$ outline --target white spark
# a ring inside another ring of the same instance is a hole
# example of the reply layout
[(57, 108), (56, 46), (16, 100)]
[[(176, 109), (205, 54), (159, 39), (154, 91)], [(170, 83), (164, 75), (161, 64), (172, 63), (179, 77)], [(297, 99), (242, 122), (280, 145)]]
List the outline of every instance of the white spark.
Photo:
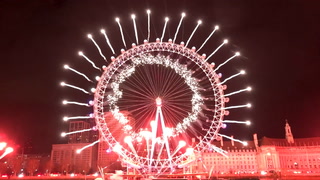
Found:
[(90, 63), (91, 63), (94, 68), (98, 70), (102, 70), (96, 66), (94, 62), (90, 60), (87, 56), (84, 55), (82, 51), (79, 51), (78, 54), (83, 57)]
[(115, 52), (113, 48), (107, 35), (104, 29), (101, 29), (101, 32), (104, 36), (108, 45), (110, 48), (113, 54), (115, 54)]
[(135, 20), (136, 16), (133, 14), (132, 13), (131, 17), (133, 21), (134, 28), (136, 40), (136, 43), (139, 44), (138, 37), (137, 29)]
[(150, 21), (151, 21), (150, 17), (151, 11), (149, 10), (147, 10), (148, 20), (148, 35), (147, 40), (149, 43), (150, 35)]
[(202, 25), (202, 21), (200, 20), (199, 20), (196, 27), (195, 27), (190, 36), (188, 40), (187, 41), (186, 45), (185, 46), (187, 47), (191, 39), (198, 28), (201, 23)]
[(84, 129), (76, 131), (74, 131), (66, 133), (65, 132), (61, 133), (61, 136), (64, 137), (68, 135), (73, 134), (84, 132), (93, 130), (93, 128), (88, 128), (90, 129)]
[(179, 143), (175, 150), (171, 153), (170, 158), (171, 158), (182, 148), (186, 145), (186, 142), (184, 141), (179, 141)]
[(8, 154), (12, 152), (13, 152), (13, 148), (11, 147), (7, 147), (3, 153), (0, 157), (0, 159), (1, 159), (7, 155)]
[(76, 116), (72, 117), (63, 117), (63, 120), (66, 121), (76, 119), (89, 119), (93, 117), (91, 116)]
[(215, 28), (207, 38), (202, 44), (198, 50), (196, 52), (200, 51), (206, 43), (211, 37), (215, 32), (215, 31), (219, 29), (219, 26), (215, 26)]
[(247, 120), (248, 121), (243, 121), (229, 120), (224, 120), (221, 122), (226, 123), (235, 123), (242, 124), (251, 125), (251, 122)]
[(227, 107), (222, 108), (225, 110), (230, 109), (232, 109), (241, 108), (246, 107), (250, 108), (251, 106), (251, 104), (247, 104), (243, 105), (239, 105)]
[(88, 34), (88, 38), (91, 39), (91, 40), (94, 44), (98, 50), (99, 52), (99, 53), (104, 60), (106, 60), (106, 58), (103, 54), (99, 46), (93, 38), (91, 34)]
[(229, 96), (240, 93), (246, 91), (250, 91), (253, 89), (251, 87), (247, 87), (247, 88), (236, 91), (228, 94), (223, 95), (225, 96)]
[(228, 152), (214, 145), (211, 145), (210, 148), (211, 148), (215, 151), (226, 157), (228, 157), (227, 154)]
[(100, 142), (100, 140), (98, 140), (90, 144), (85, 146), (80, 149), (77, 150), (77, 153), (81, 153), (83, 150), (96, 144)]
[(219, 135), (226, 138), (236, 142), (238, 142), (244, 145), (248, 143), (247, 142), (239, 140), (240, 139), (236, 139), (232, 137), (225, 135), (221, 134), (217, 134)]
[(176, 39), (176, 38), (180, 28), (182, 22), (185, 16), (185, 13), (182, 13), (181, 16), (181, 18), (177, 27), (173, 41), (174, 44)]
[(167, 24), (169, 20), (169, 19), (167, 16), (165, 19), (165, 23), (163, 29), (162, 35), (160, 41), (161, 43), (163, 40), (164, 36)]
[(85, 103), (78, 103), (80, 102), (71, 101), (63, 100), (63, 102), (62, 102), (64, 105), (71, 104), (77, 105), (90, 107), (90, 105)]
[(85, 74), (78, 71), (74, 69), (67, 65), (64, 65), (64, 68), (70, 70), (75, 73), (79, 75), (84, 77), (87, 81), (92, 82), (94, 82), (88, 78)]
[(7, 143), (5, 142), (0, 142), (0, 151), (2, 151), (7, 145)]
[(87, 94), (91, 94), (90, 93), (82, 88), (72, 85), (68, 84), (64, 82), (61, 82), (60, 84), (61, 86), (65, 86), (75, 89), (79, 90)]
[(242, 70), (240, 72), (231, 76), (227, 78), (223, 81), (219, 83), (220, 85), (225, 83), (229, 80), (238, 76), (241, 75), (245, 74), (245, 72), (246, 71)]
[(235, 55), (231, 57), (217, 67), (214, 71), (216, 71), (221, 67), (230, 61), (235, 57), (239, 55), (236, 54)]
[(207, 57), (205, 61), (206, 61), (212, 57), (224, 44), (226, 44), (225, 40), (226, 41), (225, 39), (224, 42), (220, 45)]
[(121, 35), (122, 40), (125, 47), (126, 47), (126, 45), (123, 32), (120, 22), (120, 20), (121, 19), (117, 18), (115, 19), (119, 27), (119, 28)]

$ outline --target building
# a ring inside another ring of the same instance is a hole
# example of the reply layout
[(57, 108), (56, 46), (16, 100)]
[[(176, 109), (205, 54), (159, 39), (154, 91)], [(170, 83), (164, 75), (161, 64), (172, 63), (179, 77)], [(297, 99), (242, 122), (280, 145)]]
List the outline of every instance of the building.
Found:
[[(119, 169), (121, 168), (119, 164), (120, 164), (119, 160), (118, 155), (114, 152), (112, 150), (106, 142), (100, 142), (98, 145), (98, 155), (97, 166), (101, 167), (106, 169), (107, 172), (114, 172), (114, 170)], [(121, 124), (115, 119), (111, 113), (112, 112), (109, 112), (105, 113), (105, 120), (108, 126), (109, 130), (112, 134), (113, 138), (114, 138), (119, 142), (123, 141), (124, 137), (124, 134), (122, 128), (123, 128)], [(122, 111), (121, 113), (125, 115), (129, 120), (131, 122), (128, 124), (132, 125), (134, 120), (128, 111)]]
[[(71, 173), (69, 172), (81, 173), (96, 172), (99, 167), (106, 169), (105, 173), (106, 172), (112, 172), (116, 169), (122, 168), (121, 163), (118, 159), (118, 155), (112, 151), (109, 146), (106, 142), (101, 142), (96, 145), (93, 145), (97, 140), (99, 136), (98, 131), (91, 131), (92, 127), (94, 127), (94, 123), (92, 119), (87, 120), (74, 120), (69, 122), (69, 132), (77, 132), (68, 135), (68, 144), (55, 144), (52, 146), (51, 159), (51, 168), (52, 172), (56, 172)], [(105, 115), (106, 122), (108, 125), (109, 130), (117, 141), (122, 141), (124, 135), (121, 124), (115, 119), (113, 117), (111, 113), (107, 112)], [(128, 111), (121, 112), (128, 117), (132, 122), (133, 120)], [(83, 147), (87, 147), (80, 153), (76, 152)]]
[(267, 174), (273, 173), (285, 175), (300, 174), (306, 174), (304, 173), (313, 174), (320, 173), (320, 137), (304, 138), (298, 138), (294, 139), (292, 134), (290, 125), (286, 121), (285, 130), (285, 139), (280, 139), (264, 137), (258, 141), (256, 133), (253, 137), (254, 141), (249, 141), (247, 146), (231, 141), (223, 141), (223, 139), (219, 142), (213, 142), (214, 145), (227, 152), (225, 157), (215, 151), (209, 150), (198, 155), (198, 159), (190, 167), (185, 168), (185, 172), (197, 173), (202, 172), (206, 172), (212, 174)]
[(69, 144), (78, 143), (90, 143), (95, 141), (98, 139), (98, 135), (97, 131), (85, 131), (81, 132), (81, 130), (87, 129), (91, 129), (94, 125), (94, 124), (95, 123), (90, 120), (82, 120), (80, 121), (70, 121), (69, 124), (69, 132), (71, 132), (80, 131), (80, 132), (68, 135), (68, 142)]
[[(320, 137), (306, 138), (294, 138), (290, 125), (286, 121), (285, 128), (285, 138), (280, 139), (264, 137), (258, 140), (257, 134), (253, 134), (253, 141), (249, 141), (246, 146), (240, 143), (230, 140), (226, 141), (222, 140), (213, 142), (214, 146), (226, 152), (225, 156), (217, 152), (213, 149), (209, 149), (196, 155), (196, 160), (191, 164), (182, 170), (186, 173), (232, 174), (252, 174), (257, 175), (271, 173), (286, 174), (309, 173), (320, 173)], [(97, 136), (97, 134), (87, 134), (82, 132), (80, 135), (69, 137), (69, 144), (59, 144), (53, 145), (51, 156), (51, 166), (52, 171), (63, 172), (83, 172), (87, 173), (100, 167), (104, 169), (104, 172), (112, 172), (116, 169), (122, 169), (121, 164), (116, 153), (112, 152), (112, 150), (106, 142), (100, 142), (99, 145), (92, 146), (90, 145)], [(120, 142), (123, 140), (124, 136), (120, 123), (112, 117), (110, 113), (106, 113), (106, 121), (110, 131), (115, 139)], [(88, 128), (90, 123), (77, 121), (70, 122), (70, 130), (77, 131), (82, 130), (79, 128)], [(89, 147), (79, 154), (77, 150), (85, 146)]]
[(97, 157), (96, 155), (97, 150), (96, 146), (91, 146), (83, 150), (79, 154), (78, 150), (79, 150), (85, 146), (87, 146), (91, 144), (89, 143), (75, 143), (73, 144), (55, 144), (52, 146), (51, 159), (51, 171), (53, 172), (68, 173), (84, 173), (82, 174), (92, 173), (96, 171), (97, 170), (96, 165), (96, 161)]
[(239, 143), (234, 143), (230, 141), (226, 141), (223, 146), (219, 147), (228, 153), (224, 156), (217, 152), (212, 150), (209, 150), (201, 154), (202, 159), (201, 160), (202, 166), (202, 170), (205, 170), (205, 172), (209, 172), (214, 174), (219, 173), (246, 173), (257, 172), (258, 168), (257, 159), (257, 151), (254, 145), (253, 141), (249, 142), (247, 146), (245, 146)]
[(50, 170), (50, 155), (48, 154), (13, 154), (5, 158), (6, 160), (0, 164), (0, 174), (15, 175), (19, 175), (21, 174), (25, 176), (31, 176), (47, 174)]
[[(93, 121), (89, 119), (90, 120), (75, 120), (69, 122), (69, 132), (78, 132), (76, 133), (68, 135), (68, 144), (53, 144), (51, 154), (51, 172), (70, 173), (91, 173), (97, 171), (97, 145), (93, 145), (92, 143), (97, 140), (98, 135), (98, 131), (90, 131), (93, 126)], [(80, 151), (84, 146), (88, 147), (80, 152)]]

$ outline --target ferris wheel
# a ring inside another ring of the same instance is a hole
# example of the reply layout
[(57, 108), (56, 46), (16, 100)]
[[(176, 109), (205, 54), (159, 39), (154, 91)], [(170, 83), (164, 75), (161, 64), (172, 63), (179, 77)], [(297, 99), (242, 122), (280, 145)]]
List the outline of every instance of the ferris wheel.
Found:
[[(97, 49), (105, 64), (100, 68), (83, 52), (79, 52), (80, 56), (91, 64), (93, 68), (103, 73), (95, 78), (97, 85), (89, 91), (63, 81), (61, 85), (75, 89), (94, 96), (93, 100), (87, 103), (64, 100), (62, 104), (74, 104), (84, 106), (93, 107), (93, 114), (86, 116), (78, 116), (64, 117), (65, 120), (94, 118), (96, 123), (95, 127), (83, 131), (98, 129), (101, 137), (98, 141), (92, 143), (106, 142), (110, 147), (128, 167), (133, 168), (142, 174), (153, 175), (160, 175), (166, 173), (172, 173), (178, 168), (183, 168), (196, 160), (199, 153), (210, 150), (226, 155), (225, 151), (213, 145), (212, 142), (221, 138), (226, 138), (246, 145), (247, 143), (219, 132), (220, 128), (225, 128), (225, 123), (234, 123), (251, 124), (247, 121), (225, 120), (225, 116), (229, 115), (229, 109), (252, 107), (250, 104), (227, 106), (229, 97), (250, 90), (250, 86), (228, 93), (226, 83), (246, 72), (242, 71), (223, 79), (219, 69), (224, 65), (240, 56), (239, 52), (232, 54), (224, 61), (216, 66), (214, 62), (214, 56), (218, 50), (227, 44), (229, 40), (224, 40), (214, 49), (208, 55), (199, 53), (219, 28), (217, 25), (203, 41), (198, 48), (189, 45), (202, 22), (199, 20), (186, 41), (177, 42), (177, 38), (186, 15), (182, 13), (173, 37), (165, 39), (169, 18), (165, 18), (162, 31), (161, 37), (151, 40), (151, 11), (147, 9), (147, 38), (143, 41), (139, 39), (141, 32), (138, 32), (135, 15), (131, 15), (135, 42), (129, 47), (119, 18), (115, 19), (121, 36), (117, 42), (122, 44), (124, 48), (117, 54), (111, 43), (113, 39), (108, 37), (106, 30), (101, 28), (100, 32), (112, 54), (110, 59), (105, 58), (104, 51), (93, 38), (92, 34), (87, 35)], [(65, 64), (64, 67), (92, 82), (91, 78)], [(63, 136), (79, 132), (62, 133)], [(114, 129), (115, 123), (117, 128), (115, 133)]]

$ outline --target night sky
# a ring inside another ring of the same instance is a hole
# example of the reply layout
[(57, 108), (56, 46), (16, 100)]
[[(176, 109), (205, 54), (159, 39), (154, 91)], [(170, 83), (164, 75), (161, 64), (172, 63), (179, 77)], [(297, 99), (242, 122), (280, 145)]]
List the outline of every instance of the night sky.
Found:
[[(214, 40), (228, 38), (230, 42), (226, 48), (229, 52), (238, 51), (243, 55), (238, 62), (232, 62), (228, 65), (229, 71), (235, 73), (237, 68), (244, 67), (247, 73), (243, 80), (235, 83), (241, 90), (243, 82), (253, 88), (253, 92), (243, 94), (236, 98), (241, 103), (251, 102), (253, 106), (250, 110), (245, 109), (235, 113), (239, 115), (239, 120), (251, 119), (252, 123), (250, 127), (234, 127), (223, 131), (227, 134), (234, 134), (251, 141), (253, 133), (257, 133), (259, 138), (264, 136), (276, 138), (284, 138), (284, 131), (285, 119), (290, 123), (294, 137), (311, 137), (320, 136), (320, 85), (319, 81), (320, 53), (320, 1), (291, 1), (277, 0), (259, 1), (255, 0), (247, 1), (201, 1), (197, 0), (135, 1), (79, 0), (75, 1), (67, 0), (1, 0), (0, 5), (0, 96), (1, 100), (0, 109), (0, 136), (9, 140), (19, 146), (23, 146), (27, 141), (32, 144), (34, 153), (50, 152), (51, 144), (63, 142), (59, 134), (67, 128), (67, 123), (63, 122), (62, 118), (66, 113), (80, 115), (85, 114), (87, 110), (68, 108), (62, 108), (61, 101), (65, 98), (73, 95), (83, 100), (91, 99), (76, 93), (70, 94), (71, 89), (61, 88), (59, 82), (71, 76), (62, 67), (65, 62), (83, 68), (90, 74), (92, 67), (77, 55), (78, 50), (92, 51), (94, 55), (98, 53), (91, 41), (86, 37), (87, 33), (96, 34), (96, 39), (104, 40), (99, 32), (100, 28), (108, 28), (118, 55), (122, 44), (117, 24), (114, 20), (116, 16), (120, 17), (126, 30), (126, 35), (131, 34), (131, 39), (126, 39), (128, 45), (134, 41), (131, 13), (136, 13), (139, 32), (146, 34), (146, 9), (151, 9), (153, 21), (153, 33), (152, 40), (161, 36), (164, 16), (170, 16), (169, 26), (172, 38), (182, 11), (187, 13), (182, 29), (184, 33), (184, 40), (190, 33), (199, 18), (204, 22), (201, 28), (205, 33), (197, 33), (204, 39), (215, 25), (219, 25), (221, 29)], [(107, 49), (104, 54), (109, 57), (113, 54)], [(207, 55), (215, 49), (206, 47)], [(177, 38), (182, 39), (183, 34)], [(94, 60), (101, 63), (101, 60)]]

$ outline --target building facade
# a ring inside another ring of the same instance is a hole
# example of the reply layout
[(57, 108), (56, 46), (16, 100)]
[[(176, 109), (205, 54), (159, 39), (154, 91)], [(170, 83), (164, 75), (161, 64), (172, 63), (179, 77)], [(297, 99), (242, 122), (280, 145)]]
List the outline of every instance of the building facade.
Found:
[(286, 121), (285, 130), (285, 139), (280, 139), (263, 137), (262, 139), (258, 140), (256, 134), (253, 135), (253, 141), (249, 141), (247, 146), (231, 141), (224, 141), (221, 138), (220, 142), (214, 142), (213, 145), (219, 148), (226, 152), (225, 156), (215, 151), (208, 151), (197, 155), (198, 157), (197, 161), (184, 169), (185, 172), (196, 173), (205, 172), (211, 174), (256, 174), (263, 175), (273, 173), (285, 175), (300, 174), (320, 174), (320, 137), (306, 138), (298, 138), (294, 139), (292, 134), (290, 125)]
[[(257, 175), (271, 173), (291, 174), (304, 173), (320, 173), (320, 137), (308, 138), (294, 138), (290, 126), (286, 121), (285, 130), (285, 139), (268, 138), (264, 137), (258, 140), (257, 135), (253, 134), (253, 141), (249, 141), (246, 146), (240, 143), (228, 140), (224, 141), (222, 137), (219, 141), (213, 142), (213, 145), (225, 152), (225, 156), (213, 149), (209, 149), (196, 155), (196, 160), (191, 164), (183, 168), (183, 172), (188, 173), (228, 174), (255, 174)], [(114, 170), (123, 168), (117, 154), (113, 152), (106, 142), (102, 142), (97, 145), (89, 147), (79, 154), (76, 151), (81, 148), (89, 145), (93, 138), (87, 143), (78, 143), (84, 140), (90, 139), (90, 135), (83, 134), (80, 136), (74, 136), (70, 139), (68, 144), (59, 144), (53, 145), (51, 156), (51, 170), (61, 172), (87, 172), (95, 170), (99, 167), (105, 169), (105, 172), (112, 172), (110, 169)], [(115, 138), (120, 142), (124, 137), (119, 123), (115, 120), (111, 118), (110, 114), (106, 114), (106, 120)], [(74, 122), (72, 126), (86, 128), (88, 124), (78, 122)], [(72, 141), (74, 137), (82, 140)], [(70, 126), (70, 130), (77, 130), (72, 128)]]
[(0, 164), (0, 174), (3, 175), (3, 174), (16, 176), (20, 175), (29, 176), (43, 175), (49, 173), (51, 169), (50, 164), (50, 155), (48, 154), (13, 154), (11, 155), (6, 157)]
[(86, 146), (90, 145), (90, 143), (77, 143), (73, 144), (55, 144), (52, 146), (51, 159), (51, 171), (54, 172), (58, 172), (67, 174), (68, 173), (81, 173), (85, 174), (94, 172), (97, 170), (96, 167), (96, 161), (97, 157), (96, 155), (97, 150), (96, 146), (91, 146), (83, 150), (79, 154), (78, 150)]
[[(91, 144), (98, 139), (98, 132), (89, 130), (93, 127), (93, 121), (89, 119), (90, 120), (74, 120), (69, 122), (69, 132), (76, 132), (78, 133), (68, 134), (68, 144), (53, 144), (51, 154), (51, 172), (57, 172), (66, 174), (69, 173), (81, 173), (85, 174), (95, 172), (97, 169), (97, 145)], [(84, 147), (88, 147), (82, 150), (80, 150)]]

